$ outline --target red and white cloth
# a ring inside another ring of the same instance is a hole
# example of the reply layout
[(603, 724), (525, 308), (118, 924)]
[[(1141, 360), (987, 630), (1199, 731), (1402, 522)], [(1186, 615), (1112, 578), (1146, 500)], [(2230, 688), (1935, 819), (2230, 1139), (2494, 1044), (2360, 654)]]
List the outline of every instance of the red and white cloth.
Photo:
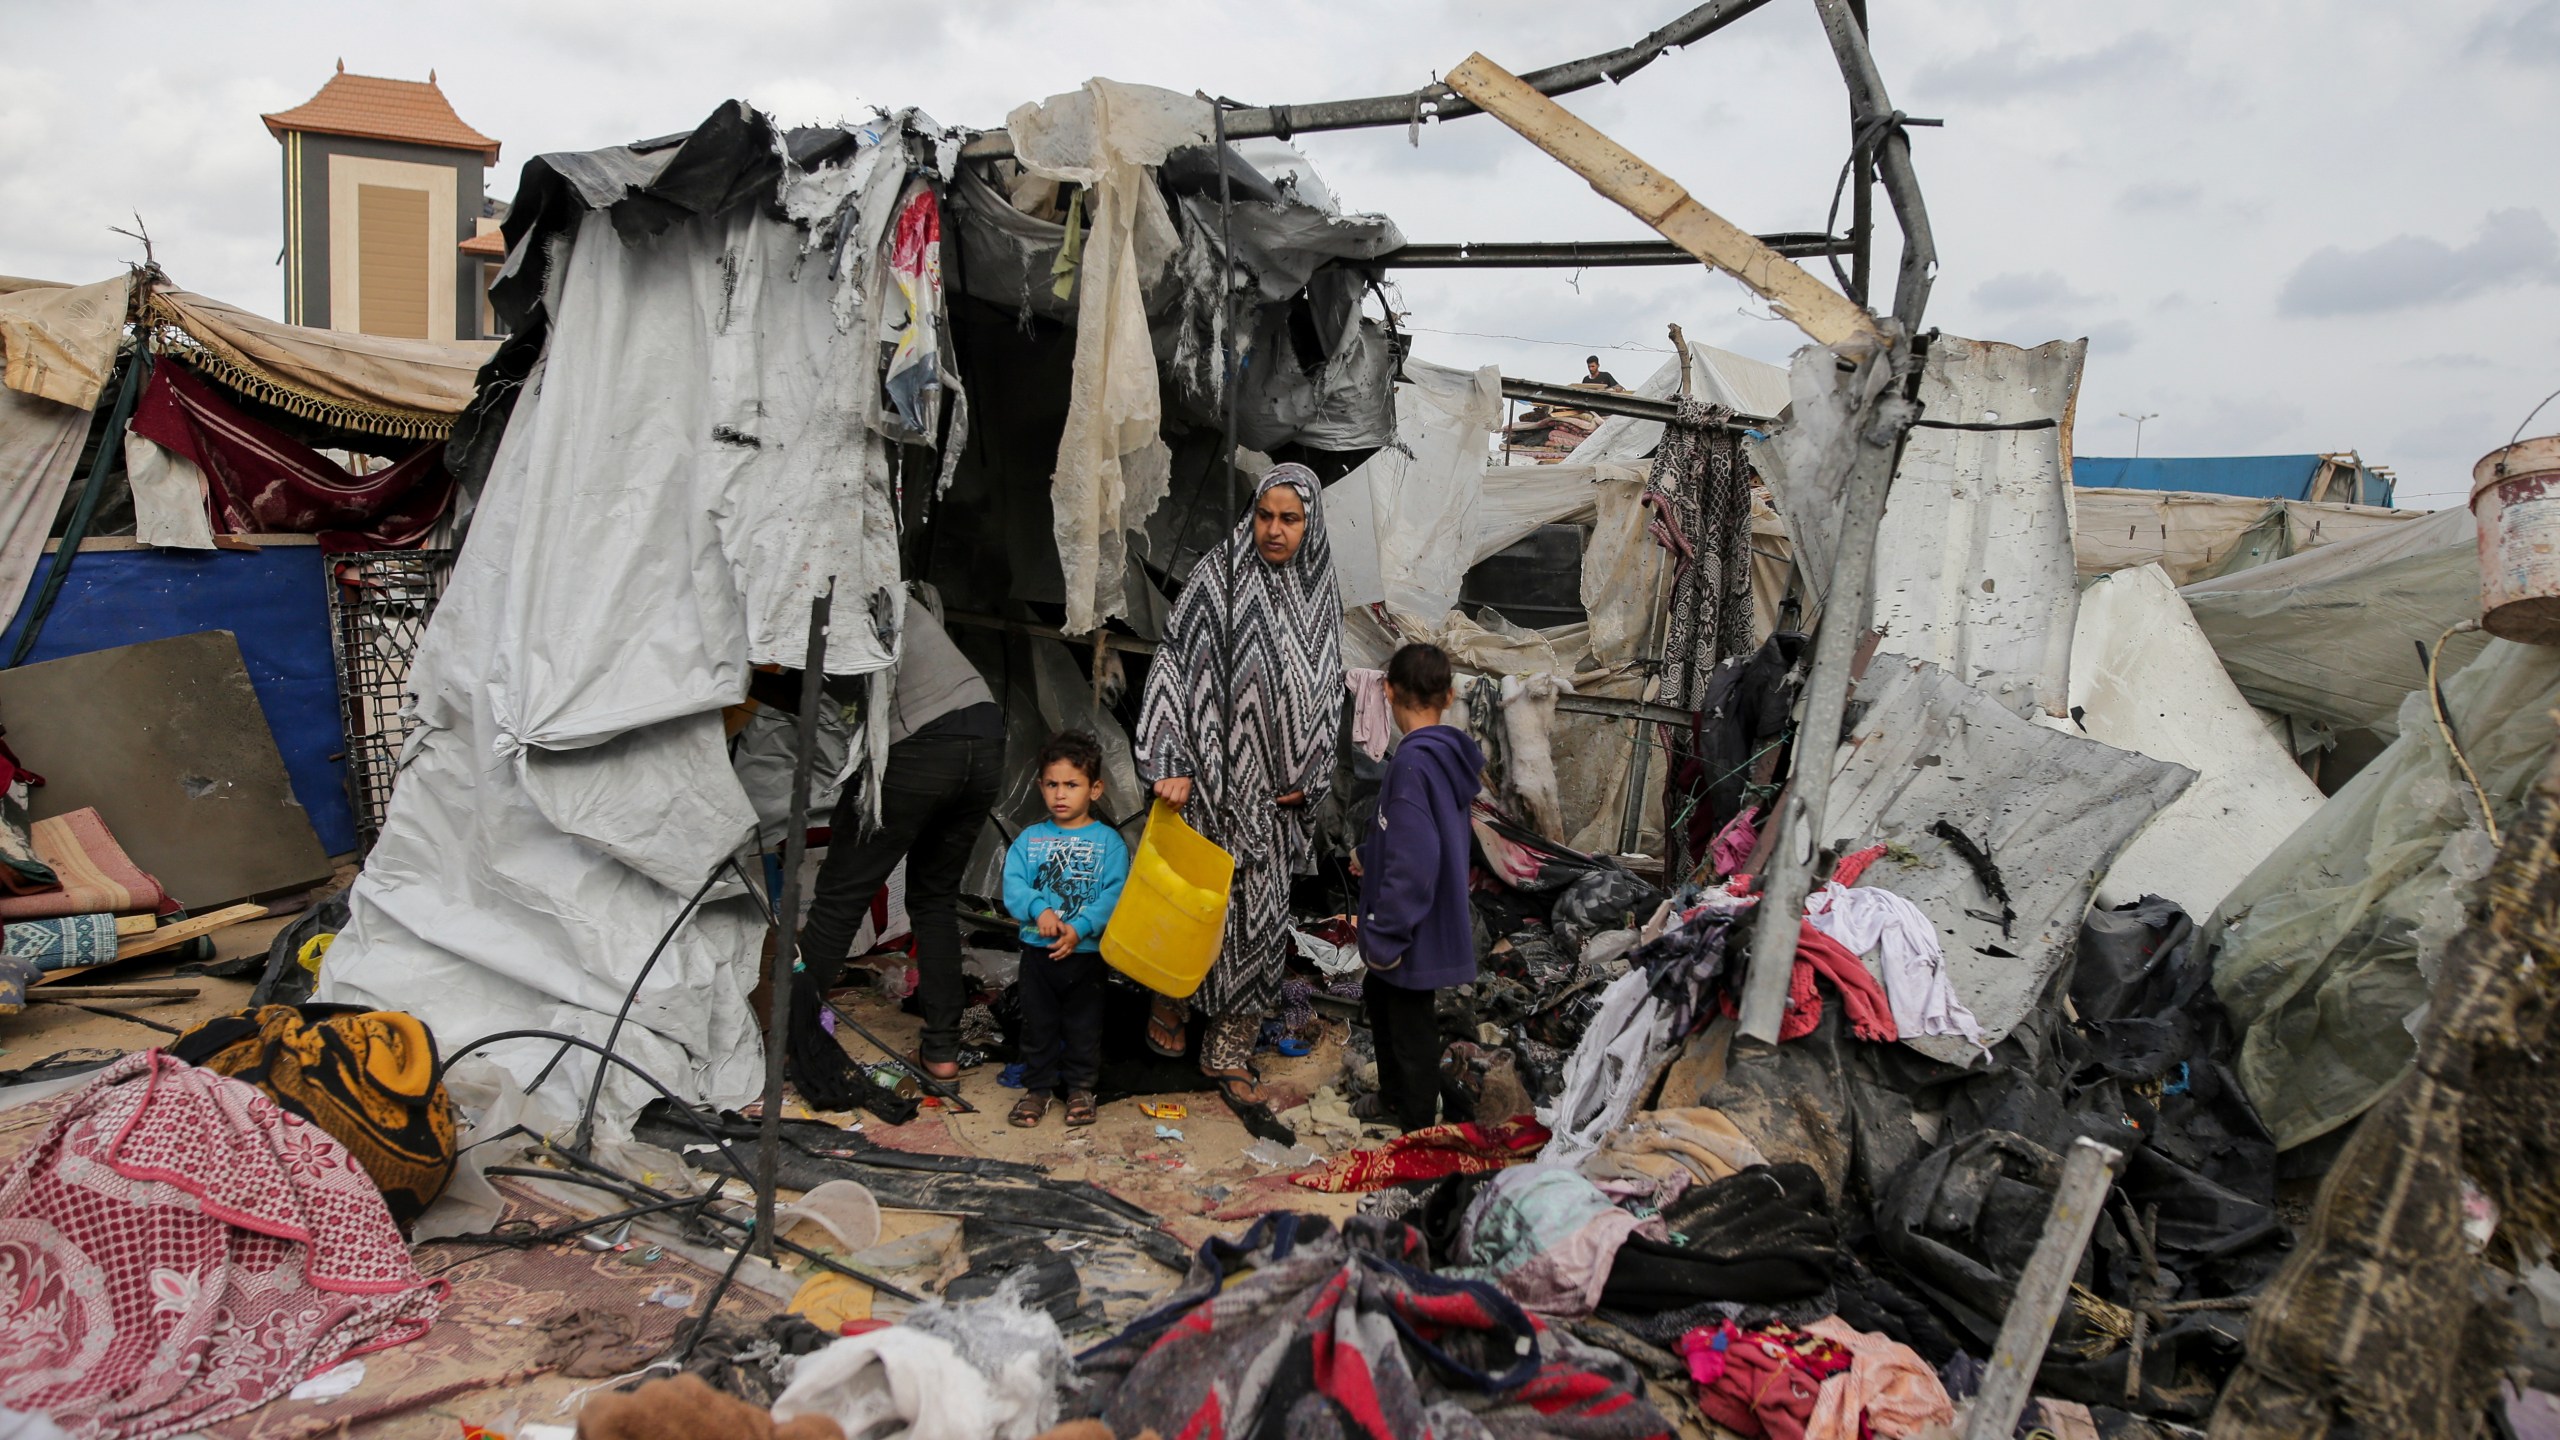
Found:
[(423, 1336), (441, 1306), (446, 1286), (420, 1277), (376, 1187), (350, 1153), (323, 1130), (284, 1111), (255, 1087), (148, 1051), (125, 1057), (69, 1102), (53, 1125), (0, 1179), (0, 1391), (12, 1408), (42, 1413), (79, 1440), (137, 1440), (186, 1433), (253, 1409), (349, 1357)]

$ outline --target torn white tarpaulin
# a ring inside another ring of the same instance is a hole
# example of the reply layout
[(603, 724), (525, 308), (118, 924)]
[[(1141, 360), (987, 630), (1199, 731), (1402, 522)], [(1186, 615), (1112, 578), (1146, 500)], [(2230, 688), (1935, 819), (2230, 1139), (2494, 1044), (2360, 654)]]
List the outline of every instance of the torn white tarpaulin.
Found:
[(2146, 565), (2095, 580), (2081, 597), (2071, 660), (2070, 717), (2042, 723), (2196, 770), (2197, 781), (2157, 815), (2107, 871), (2095, 894), (2098, 905), (2112, 907), (2155, 893), (2175, 901), (2193, 917), (2209, 916), (2227, 892), (2323, 805), (2322, 794), (2237, 691), (2160, 566)]
[(132, 276), (127, 274), (84, 286), (0, 280), (0, 382), (9, 389), (87, 412), (101, 402), (112, 371), (130, 303)]
[[(761, 1048), (746, 1002), (765, 922), (748, 901), (715, 899), (678, 925), (686, 901), (727, 855), (751, 842), (758, 820), (729, 763), (719, 711), (743, 698), (750, 664), (797, 664), (806, 652), (810, 601), (835, 582), (826, 668), (839, 675), (873, 675), (892, 664), (901, 601), (887, 463), (873, 426), (883, 400), (874, 328), (886, 268), (866, 251), (841, 273), (864, 292), (842, 305), (829, 265), (803, 257), (804, 231), (755, 197), (628, 244), (600, 211), (554, 242), (546, 349), (506, 428), (471, 535), (410, 677), (419, 720), (382, 835), (353, 891), (351, 921), (323, 968), (320, 998), (416, 1013), (451, 1048), (498, 1030), (538, 1025), (601, 1042), (652, 948), (671, 931), (616, 1048), (686, 1097), (735, 1103), (761, 1082)], [(875, 163), (847, 203), (895, 200), (906, 166)], [(613, 1127), (655, 1092), (617, 1074), (603, 1120)], [(492, 1057), (529, 1079), (555, 1047), (524, 1041)], [(861, 724), (870, 771), (882, 726)], [(574, 1056), (560, 1074), (581, 1080), (593, 1067)]]
[(1500, 374), (1494, 366), (1468, 372), (1409, 360), (1406, 380), (1396, 386), (1396, 443), (1382, 449), (1325, 491), (1326, 521), (1338, 557), (1337, 575), (1346, 609), (1383, 601), (1390, 609), (1428, 622), (1454, 608), (1468, 567), (1490, 436), (1501, 421)]
[(1122, 609), (1128, 530), (1143, 527), (1170, 486), (1170, 455), (1161, 437), (1162, 400), (1143, 291), (1161, 273), (1180, 241), (1151, 170), (1175, 149), (1209, 141), (1209, 104), (1168, 91), (1095, 78), (1081, 90), (1015, 109), (1006, 121), (1018, 160), (1032, 174), (1081, 185), (1086, 227), (1071, 278), (1077, 291), (1076, 340), (1068, 415), (1053, 477), (1054, 529), (1066, 586), (1066, 631), (1085, 634)]
[[(1855, 699), (1866, 708), (1838, 755), (1826, 832), (1843, 852), (1884, 841), (1897, 847), (1868, 868), (1866, 881), (1898, 893), (1925, 911), (1942, 937), (1954, 990), (1980, 1022), (1984, 1042), (1996, 1044), (2024, 1017), (2057, 967), (2074, 955), (2094, 876), (2103, 873), (2137, 832), (2194, 780), (2190, 769), (2029, 724), (1991, 697), (1931, 665), (1898, 655), (1878, 654), (1857, 684)], [(2011, 918), (1939, 828), (1943, 823), (1985, 851), (2009, 894)], [(1978, 1052), (1961, 1040), (1936, 1036), (1912, 1043), (1933, 1058), (1961, 1064)]]
[(127, 429), (123, 454), (135, 515), (135, 538), (141, 545), (208, 550), (217, 548), (211, 528), (206, 479), (195, 462)]
[[(1691, 341), (1690, 385), (1692, 397), (1705, 404), (1725, 406), (1745, 421), (1764, 422), (1776, 419), (1790, 402), (1789, 377), (1784, 368)], [(1567, 464), (1630, 463), (1651, 455), (1662, 440), (1663, 422), (1615, 415), (1605, 420), (1566, 457)], [(1678, 393), (1681, 365), (1675, 353), (1633, 392), (1648, 398), (1668, 398)]]
[(2040, 424), (2046, 428), (2001, 430), (1912, 429), (1905, 444), (1877, 539), (1873, 621), (1894, 651), (1939, 665), (2018, 712), (2063, 713), (2077, 588), (2067, 447), (2086, 341), (2055, 342), (2033, 349), (1941, 335), (1928, 350), (1919, 391), (1924, 428), (1944, 424)]
[(2394, 530), (2427, 518), (2424, 512), (2335, 503), (2079, 486), (2072, 491), (2076, 564), (2083, 578), (2158, 562), (2176, 584), (2184, 585), (2248, 569), (2317, 548), (2353, 540), (2380, 530)]
[(82, 451), (92, 412), (0, 387), (0, 629), (9, 624), (23, 600)]

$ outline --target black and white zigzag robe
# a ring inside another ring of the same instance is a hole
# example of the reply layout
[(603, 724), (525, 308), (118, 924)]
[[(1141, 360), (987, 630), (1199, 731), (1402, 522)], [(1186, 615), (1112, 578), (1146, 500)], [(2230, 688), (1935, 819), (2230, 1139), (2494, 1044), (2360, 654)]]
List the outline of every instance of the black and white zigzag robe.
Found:
[[(1200, 559), (1179, 597), (1149, 675), (1138, 724), (1138, 762), (1147, 780), (1189, 776), (1195, 787), (1184, 818), (1236, 857), (1237, 871), (1222, 951), (1191, 1004), (1214, 1016), (1265, 1014), (1274, 1007), (1288, 949), (1290, 878), (1314, 870), (1313, 814), (1333, 775), (1345, 690), (1341, 654), (1341, 606), (1314, 473), (1300, 464), (1282, 464), (1262, 478), (1255, 499), (1284, 484), (1298, 490), (1308, 515), (1306, 537), (1289, 563), (1272, 566), (1255, 550), (1249, 512), (1220, 549)], [(1307, 806), (1282, 811), (1273, 800), (1293, 790), (1305, 791)]]

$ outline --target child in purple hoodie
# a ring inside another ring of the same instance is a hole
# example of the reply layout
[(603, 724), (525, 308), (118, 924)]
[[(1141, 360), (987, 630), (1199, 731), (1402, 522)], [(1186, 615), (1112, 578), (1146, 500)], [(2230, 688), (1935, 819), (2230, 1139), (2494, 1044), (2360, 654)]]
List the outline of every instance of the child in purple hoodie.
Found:
[(1381, 791), (1375, 823), (1360, 847), (1362, 885), (1357, 936), (1368, 971), (1364, 997), (1377, 1052), (1380, 1092), (1376, 1118), (1392, 1117), (1407, 1133), (1436, 1122), (1441, 1047), (1434, 1014), (1437, 989), (1477, 979), (1468, 879), (1472, 854), (1471, 805), (1480, 787), (1484, 756), (1465, 732), (1438, 723), (1452, 696), (1450, 658), (1436, 646), (1410, 643), (1393, 655), (1387, 671), (1388, 699), (1401, 738)]

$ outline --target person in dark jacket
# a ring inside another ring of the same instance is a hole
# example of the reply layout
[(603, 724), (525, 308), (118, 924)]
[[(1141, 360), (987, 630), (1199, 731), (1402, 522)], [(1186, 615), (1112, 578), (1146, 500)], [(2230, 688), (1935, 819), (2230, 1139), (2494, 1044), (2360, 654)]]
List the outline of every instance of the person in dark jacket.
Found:
[(1484, 757), (1471, 737), (1439, 722), (1452, 697), (1449, 656), (1433, 645), (1411, 644), (1394, 654), (1387, 671), (1388, 699), (1402, 737), (1381, 790), (1375, 823), (1360, 848), (1362, 886), (1357, 937), (1369, 972), (1363, 994), (1375, 1041), (1380, 1085), (1379, 1119), (1390, 1116), (1407, 1132), (1434, 1124), (1439, 1098), (1440, 1043), (1434, 1016), (1436, 993), (1442, 987), (1470, 983), (1478, 977), (1467, 885), (1472, 853), (1470, 807), (1480, 788)]

